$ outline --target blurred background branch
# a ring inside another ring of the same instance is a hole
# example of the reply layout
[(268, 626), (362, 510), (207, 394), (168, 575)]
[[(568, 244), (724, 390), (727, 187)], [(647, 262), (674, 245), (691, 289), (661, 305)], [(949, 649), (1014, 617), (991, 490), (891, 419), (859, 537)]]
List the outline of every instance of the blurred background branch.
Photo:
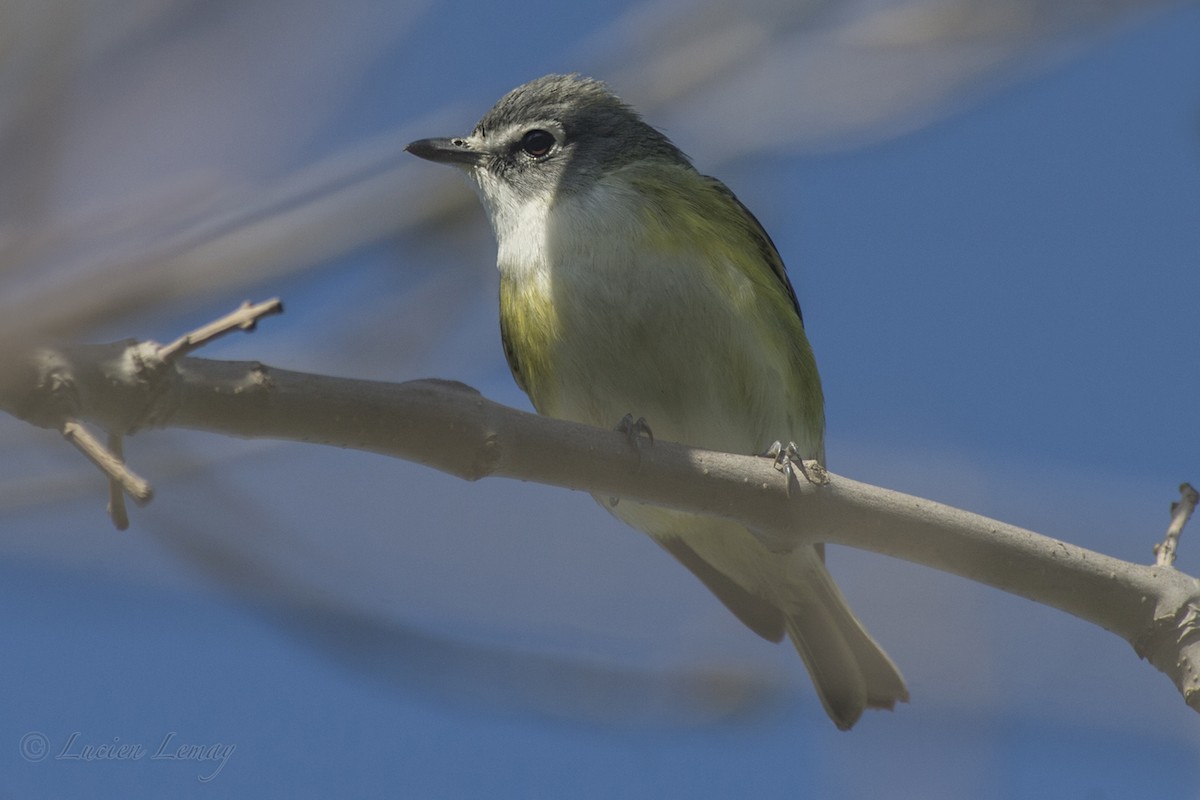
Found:
[[(5, 340), (21, 329), (62, 336), (82, 334), (126, 315), (248, 290), (257, 284), (321, 266), (404, 231), (481, 224), (465, 203), (466, 193), (403, 156), (403, 145), (469, 99), (477, 109), (491, 89), (415, 75), (412, 80), (435, 83), (442, 108), (365, 136), (328, 136), (344, 123), (345, 99), (378, 59), (404, 45), (425, 3), (351, 2), (333, 16), (319, 2), (208, 4), (185, 0), (48, 1), (5, 5), (0, 141), (11, 157), (0, 165), (0, 314)], [(915, 130), (996, 89), (1097, 42), (1135, 14), (1143, 14), (1165, 2), (1072, 0), (896, 0), (892, 2), (660, 1), (638, 4), (578, 45), (577, 68), (604, 76), (667, 131), (688, 131), (687, 149), (708, 168), (756, 154), (859, 147)], [(407, 86), (395, 89), (400, 110)]]

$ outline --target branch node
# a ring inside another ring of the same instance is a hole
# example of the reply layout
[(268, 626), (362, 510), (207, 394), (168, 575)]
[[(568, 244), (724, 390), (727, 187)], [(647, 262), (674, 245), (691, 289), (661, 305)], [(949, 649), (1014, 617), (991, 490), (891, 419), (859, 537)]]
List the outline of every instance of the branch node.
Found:
[(1170, 567), (1174, 565), (1178, 541), (1184, 527), (1200, 501), (1200, 495), (1194, 487), (1185, 482), (1179, 488), (1181, 498), (1171, 504), (1171, 512), (1172, 518), (1163, 541), (1154, 546), (1153, 551), (1156, 557), (1156, 565), (1162, 567)]
[(809, 482), (816, 486), (827, 486), (830, 482), (828, 472), (820, 462), (814, 459), (805, 459), (800, 462), (802, 471)]
[(1155, 619), (1148, 630), (1133, 641), (1135, 651), (1141, 657), (1149, 661), (1173, 681), (1189, 706), (1200, 712), (1200, 598), (1193, 596), (1171, 612)]

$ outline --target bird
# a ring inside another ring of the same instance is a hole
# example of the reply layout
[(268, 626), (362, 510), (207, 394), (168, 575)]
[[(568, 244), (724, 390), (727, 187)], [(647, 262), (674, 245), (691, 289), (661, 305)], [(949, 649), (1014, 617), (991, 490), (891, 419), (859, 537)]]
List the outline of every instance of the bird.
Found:
[[(575, 74), (550, 74), (508, 91), (466, 136), (414, 140), (406, 151), (425, 160), (460, 167), (477, 190), (496, 237), (501, 339), (512, 376), (541, 415), (607, 428), (620, 419), (631, 436), (648, 427), (653, 438), (727, 452), (762, 455), (774, 442), (787, 441), (793, 454), (824, 463), (824, 402), (819, 375), (795, 291), (774, 243), (757, 219), (723, 182), (700, 173), (683, 151), (599, 80)], [(633, 502), (596, 497), (613, 515), (647, 534), (691, 572), (747, 627), (769, 641), (792, 640), (828, 716), (841, 730), (851, 729), (867, 707), (889, 709), (910, 696), (898, 668), (857, 619), (824, 564), (823, 545), (800, 544), (788, 552), (775, 552), (736, 522)]]

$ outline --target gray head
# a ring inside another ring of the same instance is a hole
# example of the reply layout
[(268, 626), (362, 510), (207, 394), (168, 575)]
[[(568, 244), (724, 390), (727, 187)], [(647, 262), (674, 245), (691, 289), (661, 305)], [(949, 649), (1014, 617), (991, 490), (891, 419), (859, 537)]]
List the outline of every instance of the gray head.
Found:
[(463, 166), (480, 187), (487, 203), (526, 200), (589, 188), (606, 173), (643, 159), (689, 165), (686, 156), (599, 81), (575, 75), (547, 75), (518, 87), (503, 97), (481, 120), (468, 137), (419, 140), (408, 145), (407, 150), (420, 158)]

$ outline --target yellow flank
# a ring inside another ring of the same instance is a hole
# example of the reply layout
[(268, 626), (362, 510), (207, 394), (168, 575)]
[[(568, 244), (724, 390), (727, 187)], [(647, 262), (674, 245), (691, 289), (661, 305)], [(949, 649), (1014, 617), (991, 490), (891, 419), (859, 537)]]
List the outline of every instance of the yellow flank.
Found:
[(553, 366), (550, 362), (558, 336), (558, 314), (547, 284), (544, 280), (518, 280), (502, 270), (499, 295), (502, 335), (509, 364), (519, 385), (531, 399), (538, 411), (544, 413), (555, 405), (554, 388), (557, 384), (551, 378)]

